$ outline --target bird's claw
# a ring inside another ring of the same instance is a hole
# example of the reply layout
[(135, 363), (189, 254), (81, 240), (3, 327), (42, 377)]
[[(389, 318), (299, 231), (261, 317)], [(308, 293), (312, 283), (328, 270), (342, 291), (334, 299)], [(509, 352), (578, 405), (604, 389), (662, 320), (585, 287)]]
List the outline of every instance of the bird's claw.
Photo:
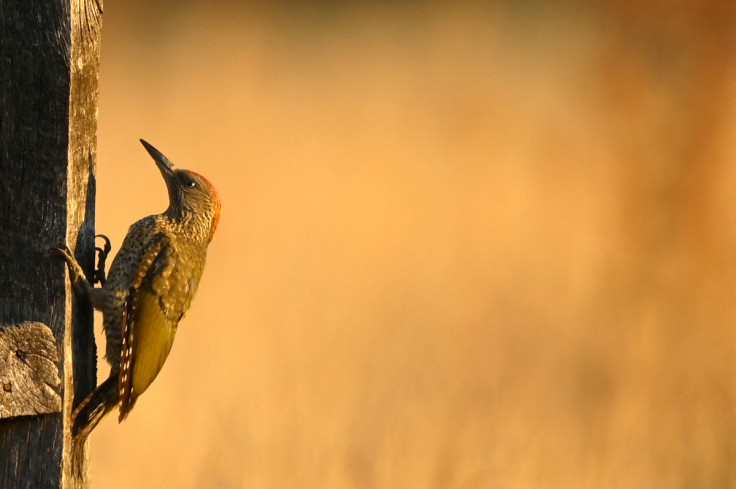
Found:
[(101, 237), (105, 242), (104, 246), (102, 248), (98, 247), (95, 248), (98, 259), (97, 266), (93, 275), (93, 283), (100, 283), (103, 287), (106, 281), (105, 270), (106, 259), (111, 250), (111, 242), (107, 236), (100, 234), (95, 236), (95, 238)]
[(71, 262), (73, 259), (73, 255), (71, 251), (67, 245), (63, 242), (58, 242), (56, 247), (52, 247), (47, 250), (51, 254), (58, 255), (65, 259), (67, 262)]
[(99, 234), (94, 237), (96, 238), (102, 238), (105, 242), (104, 249), (102, 252), (107, 256), (111, 250), (111, 243), (109, 239), (106, 235)]

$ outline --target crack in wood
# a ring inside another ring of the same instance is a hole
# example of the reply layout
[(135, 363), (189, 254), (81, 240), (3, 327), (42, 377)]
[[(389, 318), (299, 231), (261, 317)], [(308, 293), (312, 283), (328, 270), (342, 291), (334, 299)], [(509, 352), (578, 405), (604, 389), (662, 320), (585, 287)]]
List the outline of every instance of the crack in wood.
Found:
[(51, 330), (47, 325), (39, 322), (24, 322), (18, 325), (0, 326), (0, 386), (0, 419), (60, 412), (62, 408), (62, 402), (60, 394), (61, 380), (59, 373), (59, 354), (55, 339)]

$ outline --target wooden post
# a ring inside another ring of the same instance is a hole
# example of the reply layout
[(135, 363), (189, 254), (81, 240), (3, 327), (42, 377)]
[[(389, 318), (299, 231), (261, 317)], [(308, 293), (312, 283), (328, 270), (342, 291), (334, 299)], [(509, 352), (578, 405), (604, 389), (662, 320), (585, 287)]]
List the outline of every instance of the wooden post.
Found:
[(64, 240), (73, 250), (87, 273), (92, 273), (94, 257), (94, 221), (96, 130), (99, 54), (102, 6), (101, 0), (0, 0), (0, 357), (0, 448), (0, 488), (86, 488), (86, 467), (71, 468), (71, 443), (69, 419), (75, 394), (79, 400), (95, 386), (95, 360), (91, 307), (72, 296), (63, 261), (49, 255), (48, 248)]

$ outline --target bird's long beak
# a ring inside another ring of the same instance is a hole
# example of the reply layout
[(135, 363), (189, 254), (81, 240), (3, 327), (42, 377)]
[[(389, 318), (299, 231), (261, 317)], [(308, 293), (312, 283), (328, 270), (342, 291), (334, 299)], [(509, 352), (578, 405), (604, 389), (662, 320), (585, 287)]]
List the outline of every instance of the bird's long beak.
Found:
[(167, 212), (179, 213), (181, 209), (180, 195), (177, 191), (177, 179), (175, 171), (175, 167), (169, 159), (145, 140), (141, 139), (140, 141), (148, 152), (153, 158), (163, 177), (169, 194), (169, 209)]
[(175, 167), (171, 161), (163, 154), (153, 146), (141, 138), (140, 141), (151, 156), (153, 158), (168, 186), (171, 181), (173, 180)]

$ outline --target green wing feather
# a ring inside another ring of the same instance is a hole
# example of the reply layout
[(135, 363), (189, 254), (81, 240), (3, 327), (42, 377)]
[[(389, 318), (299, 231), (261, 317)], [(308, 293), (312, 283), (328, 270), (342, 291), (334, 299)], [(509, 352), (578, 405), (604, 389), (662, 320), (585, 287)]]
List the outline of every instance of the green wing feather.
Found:
[(171, 321), (169, 313), (161, 304), (158, 289), (166, 291), (171, 271), (175, 266), (175, 254), (167, 237), (163, 235), (157, 235), (141, 259), (133, 277), (127, 300), (126, 311), (123, 320), (123, 338), (119, 387), (121, 404), (119, 421), (124, 419), (133, 407), (139, 395), (144, 392), (157, 375), (170, 351), (178, 321)]
[(121, 363), (121, 374), (119, 386), (121, 404), (120, 411), (120, 420), (124, 419), (133, 406), (138, 396), (146, 390), (159, 373), (171, 349), (178, 324), (187, 311), (195, 295), (204, 264), (203, 260), (197, 260), (185, 255), (180, 255), (176, 250), (177, 244), (164, 235), (158, 235), (153, 240), (142, 259), (133, 278), (123, 323), (123, 343)]
[(159, 299), (148, 287), (142, 287), (138, 293), (136, 313), (137, 319), (134, 324), (134, 333), (132, 372), (132, 391), (136, 396), (142, 394), (157, 376), (161, 369), (171, 349), (173, 343), (178, 321), (171, 321), (161, 307)]

